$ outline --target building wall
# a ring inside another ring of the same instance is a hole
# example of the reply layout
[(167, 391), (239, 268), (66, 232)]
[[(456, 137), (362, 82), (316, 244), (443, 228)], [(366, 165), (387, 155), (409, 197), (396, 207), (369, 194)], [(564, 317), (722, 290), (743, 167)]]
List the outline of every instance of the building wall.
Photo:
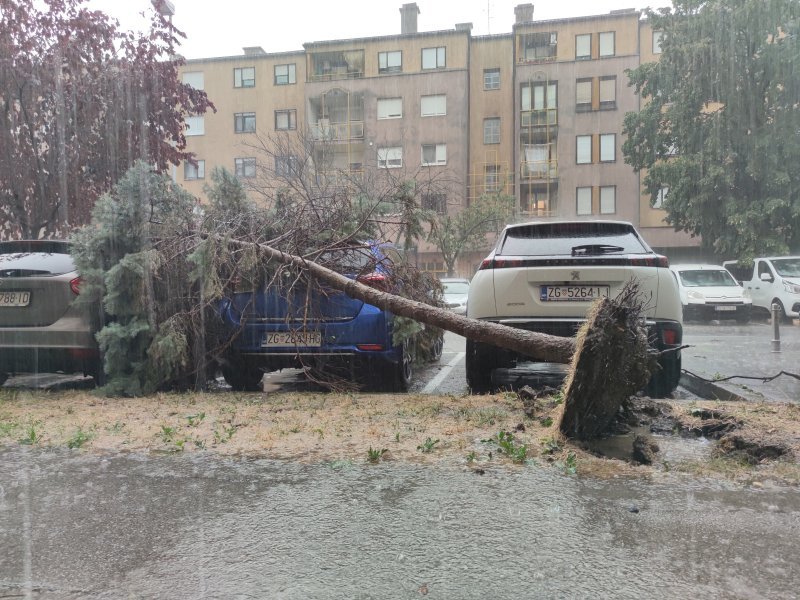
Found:
[[(303, 51), (277, 54), (256, 54), (188, 61), (181, 72), (203, 72), (205, 88), (218, 110), (205, 116), (205, 135), (187, 137), (189, 150), (205, 161), (205, 179), (185, 180), (183, 166), (176, 169), (176, 180), (200, 198), (214, 166), (223, 166), (234, 172), (234, 159), (254, 156), (246, 146), (255, 136), (234, 131), (234, 114), (254, 111), (259, 135), (275, 137), (275, 110), (296, 110), (297, 133), (313, 137), (323, 130), (322, 104), (341, 93), (355, 103), (363, 102), (363, 109), (348, 117), (347, 132), (330, 143), (339, 167), (362, 169), (377, 166), (379, 148), (402, 147), (404, 177), (446, 181), (447, 210), (454, 213), (488, 190), (515, 194), (521, 220), (536, 218), (604, 218), (628, 220), (639, 226), (650, 243), (661, 248), (696, 246), (698, 241), (674, 232), (664, 221), (665, 211), (650, 206), (650, 197), (641, 192), (641, 177), (625, 164), (622, 154), (624, 114), (639, 109), (640, 100), (629, 86), (625, 70), (659, 58), (653, 47), (653, 31), (636, 10), (605, 15), (513, 24), (511, 33), (491, 36), (472, 36), (468, 28), (380, 37), (306, 43)], [(557, 87), (556, 115), (536, 115), (523, 107), (523, 87), (543, 82)], [(420, 108), (422, 96), (446, 95), (446, 115), (423, 117)], [(446, 165), (422, 166), (422, 144), (446, 145)], [(389, 98), (402, 98), (402, 117), (378, 119), (378, 101)], [(446, 62), (434, 69), (422, 69), (423, 48), (446, 47)], [(234, 68), (254, 67), (254, 87), (234, 87)], [(577, 164), (577, 136), (591, 136), (591, 163)], [(294, 64), (295, 81), (288, 85), (275, 85), (275, 66)], [(614, 161), (600, 161), (600, 136), (614, 134)], [(499, 119), (498, 143), (485, 143), (485, 119)], [(601, 212), (601, 187), (607, 199), (609, 187), (614, 187), (614, 212)], [(578, 187), (584, 201), (589, 187), (591, 213), (578, 214)], [(578, 106), (577, 87), (584, 93), (588, 81), (591, 87), (591, 103)], [(435, 262), (434, 249), (422, 243), (418, 250), (428, 263)], [(499, 69), (499, 83), (487, 86), (484, 77), (490, 69)], [(606, 95), (613, 79), (614, 103), (601, 102), (601, 84)], [(613, 35), (613, 52), (601, 57), (601, 33), (607, 51), (610, 31)], [(531, 45), (552, 40), (555, 47), (531, 50)], [(465, 266), (479, 260), (478, 255), (464, 259)], [(545, 156), (546, 168), (541, 168), (541, 156)]]

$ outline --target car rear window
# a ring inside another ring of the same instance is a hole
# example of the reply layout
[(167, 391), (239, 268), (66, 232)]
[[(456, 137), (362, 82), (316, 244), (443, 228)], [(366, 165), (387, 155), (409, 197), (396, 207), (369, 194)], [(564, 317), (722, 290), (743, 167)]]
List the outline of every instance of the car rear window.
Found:
[(709, 287), (732, 286), (738, 286), (738, 284), (733, 278), (728, 271), (723, 269), (717, 270), (682, 270), (679, 272), (681, 281), (685, 287)]
[(517, 256), (596, 255), (619, 254), (647, 254), (652, 253), (642, 242), (630, 225), (621, 223), (578, 222), (580, 223), (559, 223), (539, 224), (515, 227), (508, 229), (496, 255)]
[(72, 258), (68, 253), (69, 247), (66, 242), (39, 240), (33, 241), (5, 242), (0, 243), (0, 278), (58, 275), (74, 271), (76, 267)]

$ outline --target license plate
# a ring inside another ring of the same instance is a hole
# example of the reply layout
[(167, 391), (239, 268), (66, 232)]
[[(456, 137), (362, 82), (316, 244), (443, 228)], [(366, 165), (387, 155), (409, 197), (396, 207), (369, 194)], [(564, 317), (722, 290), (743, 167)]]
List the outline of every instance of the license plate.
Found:
[(581, 285), (559, 286), (540, 286), (540, 301), (590, 301), (599, 298), (609, 296), (609, 286), (603, 285), (597, 286)]
[(736, 306), (716, 306), (715, 309), (717, 311), (734, 311), (736, 310)]
[(21, 307), (28, 306), (30, 301), (30, 291), (15, 291), (13, 292), (0, 292), (0, 307)]
[(321, 332), (293, 331), (286, 332), (271, 332), (266, 334), (261, 346), (270, 347), (321, 347)]

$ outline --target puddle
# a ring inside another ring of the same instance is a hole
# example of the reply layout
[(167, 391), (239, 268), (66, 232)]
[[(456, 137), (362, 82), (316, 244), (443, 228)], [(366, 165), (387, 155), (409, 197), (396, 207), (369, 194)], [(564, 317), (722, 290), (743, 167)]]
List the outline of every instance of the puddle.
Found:
[(706, 460), (710, 458), (714, 443), (703, 437), (684, 437), (676, 435), (664, 435), (652, 434), (648, 426), (632, 427), (629, 433), (617, 435), (591, 441), (587, 445), (588, 449), (605, 457), (631, 462), (632, 458), (632, 447), (634, 439), (638, 434), (648, 437), (659, 446), (659, 451), (656, 455), (655, 465), (665, 462), (673, 464), (686, 461), (697, 461)]

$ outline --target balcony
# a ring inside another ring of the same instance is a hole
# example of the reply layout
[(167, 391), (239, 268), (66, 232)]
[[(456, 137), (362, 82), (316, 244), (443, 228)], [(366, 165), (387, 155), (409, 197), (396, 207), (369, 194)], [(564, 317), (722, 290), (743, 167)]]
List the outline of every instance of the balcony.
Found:
[(557, 179), (558, 176), (557, 159), (544, 159), (542, 160), (529, 160), (521, 162), (521, 177), (522, 181), (529, 182), (543, 180), (550, 180)]
[(360, 78), (364, 78), (364, 51), (359, 49), (354, 51), (345, 51), (318, 53), (311, 54), (310, 81), (325, 81)]
[(338, 123), (332, 123), (326, 119), (321, 119), (311, 125), (311, 132), (312, 138), (316, 141), (344, 142), (364, 139), (364, 121), (349, 121)]
[(521, 127), (541, 127), (548, 126), (553, 127), (558, 125), (558, 108), (549, 108), (547, 109), (521, 111)]

